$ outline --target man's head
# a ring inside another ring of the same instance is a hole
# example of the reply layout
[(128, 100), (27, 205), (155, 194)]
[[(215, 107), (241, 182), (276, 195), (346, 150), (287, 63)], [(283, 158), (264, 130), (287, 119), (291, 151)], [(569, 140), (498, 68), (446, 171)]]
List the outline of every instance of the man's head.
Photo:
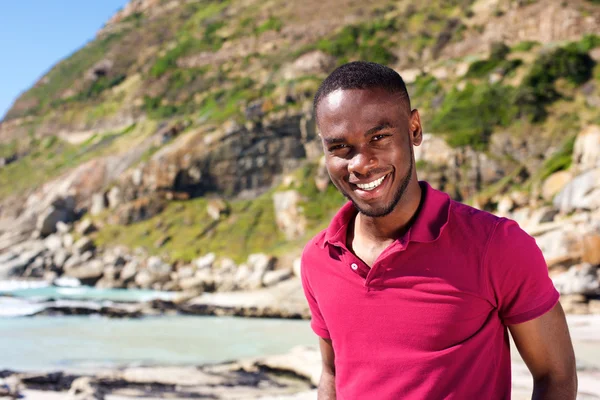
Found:
[(414, 167), (413, 145), (419, 145), (423, 137), (418, 110), (411, 111), (409, 97), (403, 80), (395, 71), (382, 65), (366, 62), (353, 62), (340, 67), (324, 80), (314, 98), (314, 112), (319, 126), (329, 174), (334, 184), (365, 216), (382, 217), (394, 211), (409, 188), (418, 189)]

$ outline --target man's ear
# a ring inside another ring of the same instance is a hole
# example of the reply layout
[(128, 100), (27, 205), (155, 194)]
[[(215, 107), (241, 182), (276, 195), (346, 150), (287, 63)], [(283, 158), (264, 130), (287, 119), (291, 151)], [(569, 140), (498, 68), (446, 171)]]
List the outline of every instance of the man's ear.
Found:
[(412, 145), (417, 146), (421, 144), (423, 139), (423, 135), (421, 121), (419, 113), (417, 109), (411, 111), (409, 123), (409, 131)]

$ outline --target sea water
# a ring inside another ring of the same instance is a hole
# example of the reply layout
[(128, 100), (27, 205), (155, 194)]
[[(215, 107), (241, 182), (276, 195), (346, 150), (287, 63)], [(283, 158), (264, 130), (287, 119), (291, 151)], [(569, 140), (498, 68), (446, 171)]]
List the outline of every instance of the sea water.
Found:
[(317, 339), (310, 329), (308, 320), (248, 319), (231, 317), (171, 316), (148, 317), (137, 319), (109, 319), (104, 317), (74, 316), (38, 316), (32, 317), (0, 318), (0, 369), (27, 371), (67, 370), (78, 371), (127, 365), (195, 365), (250, 357), (284, 353), (298, 345), (317, 345)]

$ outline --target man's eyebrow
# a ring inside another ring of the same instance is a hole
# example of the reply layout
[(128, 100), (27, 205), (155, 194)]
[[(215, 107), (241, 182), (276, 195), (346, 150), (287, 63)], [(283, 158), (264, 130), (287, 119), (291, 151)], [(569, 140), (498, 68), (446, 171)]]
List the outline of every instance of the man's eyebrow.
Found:
[(345, 139), (340, 137), (336, 138), (323, 138), (326, 144), (336, 144), (345, 142)]
[(388, 122), (384, 122), (366, 131), (364, 135), (366, 137), (382, 130), (391, 128), (394, 126)]

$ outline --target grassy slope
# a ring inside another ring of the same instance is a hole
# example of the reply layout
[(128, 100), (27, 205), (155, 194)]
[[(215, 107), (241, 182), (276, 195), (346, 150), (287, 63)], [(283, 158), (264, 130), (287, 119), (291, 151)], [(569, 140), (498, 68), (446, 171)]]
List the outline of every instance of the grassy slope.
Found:
[[(253, 7), (239, 8), (233, 16), (226, 13), (234, 4), (225, 0), (191, 3), (171, 16), (150, 20), (141, 14), (124, 22), (122, 29), (93, 42), (52, 69), (47, 77), (48, 83), (34, 88), (23, 95), (21, 104), (9, 112), (9, 117), (31, 115), (40, 120), (55, 118), (67, 126), (76, 122), (89, 122), (110, 117), (123, 107), (137, 101), (138, 107), (154, 122), (132, 132), (100, 132), (85, 143), (75, 146), (54, 138), (36, 138), (34, 124), (31, 137), (23, 149), (28, 155), (0, 170), (0, 197), (31, 188), (89, 159), (126, 148), (136, 136), (147, 135), (160, 120), (185, 117), (194, 123), (219, 123), (232, 118), (244, 122), (243, 108), (252, 100), (261, 99), (265, 113), (300, 107), (301, 99), (309, 99), (322, 77), (312, 75), (285, 82), (276, 73), (282, 64), (310, 50), (319, 49), (336, 57), (338, 63), (361, 58), (393, 64), (400, 55), (415, 63), (426, 53), (435, 52), (442, 38), (450, 34), (450, 41), (460, 41), (468, 27), (460, 22), (449, 24), (449, 19), (464, 20), (473, 1), (431, 0), (417, 3), (410, 7), (396, 7), (395, 3), (381, 1), (365, 12), (362, 20), (332, 31), (316, 41), (254, 54), (219, 65), (183, 69), (177, 61), (200, 52), (213, 52), (222, 49), (226, 41), (267, 34), (284, 29), (291, 23), (302, 23), (302, 15), (291, 12), (289, 6), (277, 8), (275, 2), (264, 3), (265, 9)], [(569, 148), (580, 127), (600, 120), (600, 111), (586, 105), (581, 92), (581, 79), (572, 77), (580, 73), (578, 57), (558, 52), (554, 58), (564, 60), (553, 64), (537, 52), (545, 49), (527, 41), (508, 50), (493, 52), (489, 59), (473, 61), (466, 77), (439, 81), (428, 74), (420, 77), (408, 88), (416, 106), (422, 109), (427, 129), (446, 136), (455, 147), (468, 144), (485, 151), (489, 137), (497, 128), (519, 135), (534, 134), (556, 137), (557, 151), (530, 180), (529, 185), (570, 164)], [(259, 251), (283, 254), (305, 242), (306, 238), (326, 226), (332, 213), (344, 201), (332, 186), (326, 193), (318, 193), (313, 184), (315, 165), (308, 165), (297, 172), (298, 189), (305, 197), (303, 208), (308, 221), (307, 236), (293, 243), (286, 242), (275, 224), (271, 190), (253, 201), (231, 201), (231, 215), (214, 223), (206, 213), (207, 199), (171, 202), (163, 213), (149, 220), (125, 227), (106, 225), (95, 235), (98, 245), (124, 244), (131, 247), (142, 246), (151, 252), (187, 260), (211, 250), (241, 262), (248, 253)], [(106, 79), (92, 83), (82, 79), (82, 74), (108, 54), (121, 61)], [(574, 45), (583, 53), (600, 44), (600, 40), (590, 37)], [(141, 43), (148, 51), (143, 58), (134, 58), (128, 46)], [(511, 184), (512, 176), (487, 189), (485, 195), (491, 195)], [(497, 83), (489, 84), (489, 75), (502, 68), (507, 75)], [(0, 155), (14, 153), (16, 143), (0, 145)], [(597, 65), (588, 78), (600, 86), (600, 70)], [(545, 98), (539, 88), (555, 90), (559, 95), (551, 99)], [(165, 236), (172, 238), (162, 248), (156, 249), (153, 243)], [(296, 96), (281, 103), (282, 87)], [(449, 65), (465, 60), (443, 60), (441, 64)], [(77, 92), (64, 95), (67, 88), (76, 88)]]

